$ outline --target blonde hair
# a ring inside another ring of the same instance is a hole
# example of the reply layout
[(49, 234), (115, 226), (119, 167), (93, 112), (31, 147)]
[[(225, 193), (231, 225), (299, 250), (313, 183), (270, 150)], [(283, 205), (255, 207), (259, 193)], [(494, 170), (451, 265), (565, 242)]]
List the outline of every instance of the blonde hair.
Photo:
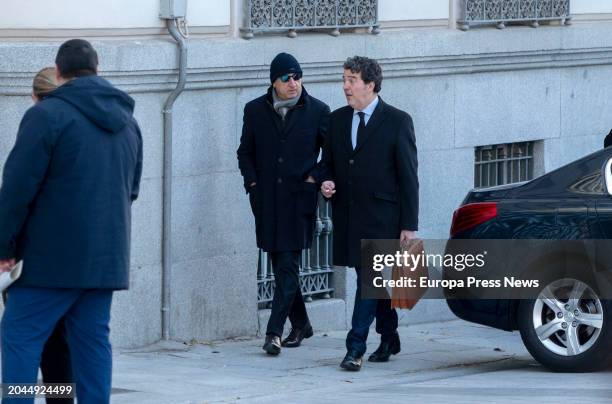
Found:
[(58, 87), (56, 80), (55, 67), (45, 67), (38, 72), (35, 76), (33, 82), (33, 95), (39, 99), (43, 98), (53, 91)]

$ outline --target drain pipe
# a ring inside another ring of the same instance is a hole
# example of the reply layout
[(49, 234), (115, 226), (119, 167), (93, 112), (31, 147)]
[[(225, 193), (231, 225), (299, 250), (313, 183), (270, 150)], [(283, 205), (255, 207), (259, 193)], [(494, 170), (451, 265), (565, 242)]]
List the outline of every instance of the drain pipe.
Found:
[(172, 259), (171, 230), (172, 167), (173, 113), (172, 109), (175, 101), (184, 89), (186, 81), (187, 55), (186, 39), (187, 35), (186, 24), (183, 18), (166, 19), (166, 24), (170, 34), (178, 44), (179, 50), (179, 73), (177, 86), (169, 95), (163, 107), (164, 134), (163, 139), (163, 193), (162, 256), (162, 300), (161, 305), (162, 319), (162, 340), (170, 340), (170, 295)]

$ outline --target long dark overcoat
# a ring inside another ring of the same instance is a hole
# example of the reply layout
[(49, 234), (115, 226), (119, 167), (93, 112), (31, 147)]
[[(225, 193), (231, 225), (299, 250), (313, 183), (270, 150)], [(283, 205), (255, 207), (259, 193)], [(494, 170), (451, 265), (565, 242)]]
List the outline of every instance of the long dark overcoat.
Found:
[[(237, 153), (239, 165), (255, 219), (257, 246), (268, 252), (295, 251), (310, 247), (312, 241), (318, 190), (325, 171), (321, 164), (317, 162), (327, 131), (330, 110), (327, 105), (311, 96), (302, 87), (302, 94), (296, 106), (290, 110), (284, 120), (274, 111), (272, 104), (272, 86), (266, 94), (246, 104), (244, 109), (242, 135)], [(316, 184), (305, 182), (309, 175), (315, 178)], [(255, 187), (250, 187), (250, 183), (256, 183)]]
[(336, 192), (332, 198), (333, 242), (333, 260), (335, 265), (356, 267), (360, 265), (360, 251), (361, 239), (398, 239), (402, 230), (418, 230), (418, 197), (419, 187), (417, 173), (417, 153), (413, 123), (410, 115), (385, 103), (380, 98), (377, 106), (366, 126), (366, 136), (353, 150), (351, 139), (351, 130), (354, 109), (349, 106), (342, 107), (331, 114), (329, 134), (324, 151), (323, 160), (329, 174), (328, 178), (335, 181)]

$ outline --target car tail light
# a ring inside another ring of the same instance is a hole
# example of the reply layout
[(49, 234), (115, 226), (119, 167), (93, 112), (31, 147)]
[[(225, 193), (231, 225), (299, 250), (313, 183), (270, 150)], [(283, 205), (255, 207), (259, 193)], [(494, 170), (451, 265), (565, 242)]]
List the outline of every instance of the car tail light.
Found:
[(480, 203), (473, 203), (462, 206), (454, 212), (450, 233), (451, 237), (452, 237), (464, 231), (475, 227), (497, 216), (497, 202), (482, 202)]

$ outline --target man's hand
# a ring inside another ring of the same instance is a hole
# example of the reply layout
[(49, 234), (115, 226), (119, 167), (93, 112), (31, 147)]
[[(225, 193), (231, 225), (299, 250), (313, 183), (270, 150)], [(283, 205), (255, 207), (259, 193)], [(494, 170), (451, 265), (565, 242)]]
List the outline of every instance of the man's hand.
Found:
[(405, 246), (409, 241), (416, 238), (416, 231), (402, 230), (400, 234), (400, 244), (401, 246)]
[(322, 193), (325, 198), (331, 198), (336, 191), (335, 188), (335, 183), (332, 181), (324, 181), (321, 186), (321, 191)]
[(256, 182), (251, 182), (253, 183), (250, 183), (249, 187), (252, 187), (256, 185)]
[(309, 176), (308, 177), (305, 181), (305, 182), (310, 183), (316, 183), (315, 179), (313, 178), (315, 177)]
[(15, 264), (16, 263), (14, 258), (10, 259), (4, 260), (0, 260), (0, 273), (9, 272)]

